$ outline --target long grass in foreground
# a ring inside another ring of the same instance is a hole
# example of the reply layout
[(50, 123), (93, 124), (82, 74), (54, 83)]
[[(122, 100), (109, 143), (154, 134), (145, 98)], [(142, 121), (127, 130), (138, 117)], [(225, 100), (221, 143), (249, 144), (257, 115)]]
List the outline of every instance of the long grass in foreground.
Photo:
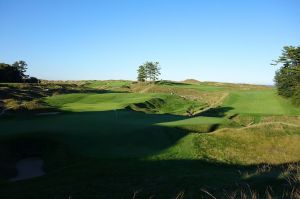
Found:
[[(286, 183), (279, 188), (266, 185), (266, 188), (263, 190), (258, 190), (252, 187), (248, 184), (243, 184), (234, 190), (229, 190), (225, 188), (221, 192), (215, 193), (217, 192), (208, 188), (199, 188), (199, 194), (200, 194), (198, 198), (207, 199), (220, 199), (218, 198), (225, 199), (300, 199), (300, 163), (291, 163), (281, 168), (284, 180)], [(271, 165), (261, 165), (257, 167), (256, 173), (261, 173), (268, 172), (273, 169)], [(191, 198), (188, 192), (182, 190), (171, 198), (181, 199)], [(134, 192), (132, 198), (139, 198), (139, 194), (141, 194), (143, 190), (139, 190)], [(153, 195), (148, 198), (155, 198), (159, 196)]]

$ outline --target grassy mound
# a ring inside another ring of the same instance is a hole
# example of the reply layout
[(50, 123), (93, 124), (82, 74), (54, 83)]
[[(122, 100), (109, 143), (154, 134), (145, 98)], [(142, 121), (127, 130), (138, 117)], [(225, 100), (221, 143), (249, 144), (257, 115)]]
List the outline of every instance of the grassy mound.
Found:
[(201, 83), (201, 81), (194, 79), (187, 79), (181, 82), (191, 84), (196, 84)]
[(292, 162), (297, 162), (300, 158), (300, 145), (299, 147), (300, 136), (299, 127), (282, 124), (278, 124), (265, 124), (255, 125), (239, 129), (222, 129), (210, 135), (201, 137), (197, 137), (195, 142), (197, 143), (199, 154), (204, 157), (215, 160), (228, 162), (238, 164), (256, 164), (260, 163), (271, 164), (276, 164)]
[(155, 98), (148, 100), (144, 102), (131, 104), (125, 108), (130, 109), (137, 111), (142, 111), (148, 113), (155, 113), (159, 112), (159, 111), (166, 103), (163, 99), (159, 98)]
[(160, 98), (153, 98), (144, 102), (131, 104), (126, 108), (136, 111), (141, 111), (147, 113), (153, 113), (168, 114), (187, 115), (189, 110), (193, 111), (195, 113), (199, 112), (201, 110), (206, 106), (205, 104), (198, 101), (192, 101), (178, 96), (172, 95), (162, 95), (161, 93)]
[(202, 134), (192, 133), (184, 137), (171, 147), (161, 153), (151, 157), (151, 159), (184, 159), (187, 157), (190, 159), (205, 159), (214, 162), (221, 162), (231, 164), (245, 165), (260, 164), (279, 164), (283, 163), (296, 162), (300, 160), (300, 145), (299, 147), (300, 136), (299, 127), (282, 124), (264, 124), (243, 128), (238, 128), (234, 129), (230, 128), (224, 128), (212, 133), (206, 133)]
[(176, 128), (184, 130), (188, 132), (197, 133), (209, 133), (214, 131), (220, 128), (228, 127), (234, 125), (232, 122), (225, 118), (211, 117), (206, 117), (202, 116), (200, 117), (196, 117), (185, 119), (180, 120), (178, 121), (166, 122), (157, 124), (157, 125), (169, 127)]

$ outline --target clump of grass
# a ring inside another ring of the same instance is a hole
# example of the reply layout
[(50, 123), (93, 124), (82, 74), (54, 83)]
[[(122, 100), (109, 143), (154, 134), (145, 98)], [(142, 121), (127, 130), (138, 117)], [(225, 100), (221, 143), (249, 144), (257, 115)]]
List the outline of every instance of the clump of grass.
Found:
[(282, 124), (260, 124), (238, 129), (228, 128), (224, 128), (217, 131), (215, 133), (209, 134), (198, 135), (195, 139), (194, 143), (198, 149), (199, 158), (202, 157), (218, 161), (231, 163), (244, 164), (254, 164), (265, 163), (276, 164), (299, 161), (300, 159), (300, 145), (299, 128), (294, 126), (290, 126)]
[(153, 98), (144, 102), (131, 104), (129, 106), (132, 110), (141, 111), (148, 113), (159, 113), (164, 114), (166, 113), (180, 115), (188, 115), (187, 110), (192, 106), (195, 112), (200, 110), (204, 108), (206, 105), (202, 103), (197, 101), (187, 100), (178, 96), (175, 96), (161, 95), (160, 98)]
[(253, 115), (237, 115), (237, 116), (232, 118), (232, 122), (233, 121), (239, 125), (242, 126), (249, 126), (259, 122), (260, 118), (259, 116)]
[(203, 198), (207, 198), (214, 199), (218, 198), (235, 199), (300, 199), (300, 166), (299, 162), (297, 163), (291, 163), (284, 165), (279, 168), (275, 166), (268, 164), (259, 165), (255, 171), (256, 175), (261, 175), (272, 172), (274, 170), (280, 169), (282, 174), (286, 177), (284, 177), (287, 183), (280, 185), (282, 186), (273, 187), (270, 185), (266, 184), (264, 189), (258, 190), (253, 188), (248, 184), (241, 185), (233, 190), (229, 190), (225, 188), (222, 193), (214, 193), (212, 190), (211, 192), (205, 189), (201, 189), (202, 194)]
[(300, 122), (300, 116), (288, 116), (285, 115), (281, 116), (266, 116), (261, 118), (261, 122), (268, 123), (281, 123), (294, 124), (298, 124), (299, 126)]
[(52, 110), (53, 108), (49, 106), (41, 100), (40, 99), (36, 99), (28, 101), (21, 101), (13, 99), (8, 99), (3, 101), (4, 105), (5, 113), (8, 112), (12, 113), (23, 112), (28, 112), (45, 111)]
[(5, 99), (7, 100), (3, 100), (4, 108), (6, 109), (10, 109), (15, 110), (19, 109), (19, 108), (21, 104), (21, 102), (17, 100), (13, 99)]
[(47, 105), (40, 100), (30, 100), (32, 101), (25, 102), (21, 105), (21, 109), (27, 111), (31, 111), (44, 109), (49, 108)]

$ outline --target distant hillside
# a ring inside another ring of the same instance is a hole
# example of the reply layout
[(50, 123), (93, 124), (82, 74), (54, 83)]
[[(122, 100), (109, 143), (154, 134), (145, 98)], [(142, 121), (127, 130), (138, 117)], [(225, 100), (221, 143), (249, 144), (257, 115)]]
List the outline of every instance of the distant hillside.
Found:
[(196, 84), (201, 82), (201, 81), (194, 79), (187, 79), (181, 82), (185, 83)]

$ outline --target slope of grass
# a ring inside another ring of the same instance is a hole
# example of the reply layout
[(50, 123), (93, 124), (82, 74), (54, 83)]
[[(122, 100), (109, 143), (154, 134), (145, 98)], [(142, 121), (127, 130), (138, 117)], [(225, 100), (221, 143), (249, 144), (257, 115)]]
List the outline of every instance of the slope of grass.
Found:
[(227, 162), (233, 164), (256, 164), (260, 163), (271, 164), (276, 164), (292, 162), (296, 162), (300, 160), (300, 144), (296, 144), (300, 142), (300, 134), (299, 127), (289, 126), (282, 124), (267, 124), (238, 129), (222, 129), (212, 134), (197, 136), (194, 141), (197, 147), (198, 155), (200, 157), (218, 161)]
[(75, 94), (61, 95), (48, 98), (45, 100), (49, 105), (60, 108), (63, 110), (72, 111), (100, 111), (122, 109), (128, 107), (134, 110), (147, 112), (150, 113), (160, 113), (179, 114), (183, 115), (186, 114), (187, 109), (192, 106), (196, 111), (201, 109), (205, 107), (205, 104), (198, 101), (193, 101), (184, 99), (178, 96), (174, 96), (165, 94), (139, 93), (110, 93), (106, 94)]
[(246, 90), (269, 90), (272, 88), (270, 87), (261, 85), (241, 84), (224, 83), (214, 82), (179, 82), (165, 81), (161, 81), (156, 84), (158, 84), (167, 87), (175, 87), (179, 88), (192, 89), (200, 91), (212, 92), (221, 91), (232, 91), (241, 90), (239, 91)]
[(202, 91), (211, 92), (216, 91), (220, 91), (224, 90), (224, 87), (220, 86), (207, 85), (206, 83), (189, 83), (165, 81), (162, 81), (158, 83), (159, 85), (169, 87), (175, 87), (185, 89), (192, 89)]
[(266, 124), (266, 125), (237, 129), (227, 128), (221, 129), (214, 133), (203, 133), (205, 134), (192, 133), (182, 138), (174, 145), (158, 154), (150, 157), (150, 159), (160, 160), (165, 159), (183, 159), (187, 158), (192, 159), (206, 159), (207, 161), (220, 162), (231, 164), (249, 165), (254, 164), (278, 164), (292, 162), (296, 162), (300, 160), (300, 145), (298, 144), (300, 140), (300, 134), (299, 127), (289, 126), (282, 124)]
[(195, 112), (199, 111), (206, 107), (206, 104), (199, 101), (191, 101), (175, 95), (171, 95), (161, 94), (154, 98), (153, 98), (144, 102), (130, 104), (128, 107), (129, 108), (136, 111), (142, 111), (148, 113), (172, 114), (182, 115), (186, 115), (188, 109), (192, 109)]
[(115, 89), (119, 88), (126, 87), (130, 86), (132, 83), (132, 81), (120, 80), (115, 80), (99, 81), (96, 80), (92, 81), (85, 81), (85, 86), (89, 87), (90, 88), (100, 88), (111, 89)]
[(152, 98), (157, 95), (151, 94), (147, 94), (125, 93), (119, 93), (97, 94), (80, 94), (73, 94), (54, 96), (46, 99), (45, 101), (52, 106), (61, 108), (62, 110), (75, 111), (100, 111), (120, 109), (124, 108), (128, 105), (132, 103), (136, 103), (143, 102)]
[(252, 115), (300, 115), (300, 108), (293, 106), (291, 102), (281, 97), (276, 94), (275, 90), (265, 90), (263, 91), (247, 91), (231, 92), (230, 96), (226, 99), (222, 106), (228, 107), (232, 107), (231, 113), (235, 113), (247, 115), (247, 114)]

